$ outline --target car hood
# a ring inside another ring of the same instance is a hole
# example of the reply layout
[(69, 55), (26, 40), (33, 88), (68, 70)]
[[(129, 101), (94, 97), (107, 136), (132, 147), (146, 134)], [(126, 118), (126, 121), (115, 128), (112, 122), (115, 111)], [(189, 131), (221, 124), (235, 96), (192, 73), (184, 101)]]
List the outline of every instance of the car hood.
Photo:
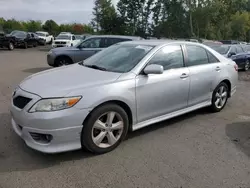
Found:
[(40, 72), (41, 73), (34, 74), (28, 77), (20, 83), (19, 87), (26, 91), (39, 95), (43, 98), (58, 97), (62, 97), (75, 90), (87, 88), (114, 82), (121, 76), (121, 73), (116, 73), (103, 71), (90, 68), (77, 64), (65, 66), (44, 71)]

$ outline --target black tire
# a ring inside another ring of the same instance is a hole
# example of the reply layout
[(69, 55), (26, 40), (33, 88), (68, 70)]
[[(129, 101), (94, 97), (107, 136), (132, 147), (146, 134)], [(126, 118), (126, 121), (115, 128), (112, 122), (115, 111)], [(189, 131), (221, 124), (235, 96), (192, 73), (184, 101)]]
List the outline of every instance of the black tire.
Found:
[[(124, 109), (119, 106), (115, 104), (107, 104), (102, 106), (101, 106), (93, 110), (87, 119), (84, 123), (82, 132), (81, 137), (81, 141), (82, 147), (85, 151), (86, 149), (89, 151), (95, 154), (103, 154), (109, 152), (113, 150), (126, 138), (129, 126), (129, 123), (128, 116)], [(99, 117), (106, 113), (111, 111), (114, 112), (118, 114), (119, 114), (123, 121), (123, 129), (120, 137), (116, 142), (114, 145), (104, 148), (97, 146), (94, 142), (92, 138), (92, 131), (94, 124)]]
[(244, 65), (244, 71), (248, 71), (250, 66), (250, 64), (249, 60), (246, 60), (245, 64)]
[(35, 41), (33, 44), (33, 47), (37, 47), (38, 45), (37, 41), (36, 43)]
[(57, 58), (56, 58), (55, 62), (55, 66), (58, 67), (62, 66), (67, 65), (73, 64), (72, 58), (71, 60), (70, 58), (66, 56), (62, 56)]
[(14, 50), (14, 45), (11, 41), (8, 46), (8, 48), (10, 51)]
[(25, 49), (29, 48), (28, 47), (28, 46), (27, 42), (24, 42), (23, 47)]
[(53, 39), (51, 37), (51, 41), (48, 43), (51, 44), (53, 43)]
[[(221, 83), (217, 86), (213, 92), (212, 99), (212, 105), (210, 107), (212, 112), (219, 112), (224, 108), (227, 103), (228, 98), (229, 96), (229, 92), (228, 85), (224, 82)], [(216, 102), (218, 98), (216, 96), (217, 93), (221, 87), (224, 87), (226, 93), (227, 93), (224, 104), (219, 108), (216, 104)]]

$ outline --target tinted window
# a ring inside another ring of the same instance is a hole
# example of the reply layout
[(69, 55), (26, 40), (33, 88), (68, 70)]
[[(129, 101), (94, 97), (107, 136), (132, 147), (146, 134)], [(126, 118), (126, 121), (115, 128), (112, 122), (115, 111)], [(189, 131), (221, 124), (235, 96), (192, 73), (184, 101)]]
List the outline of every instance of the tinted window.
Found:
[(237, 53), (241, 53), (244, 52), (241, 46), (236, 46), (237, 52)]
[(231, 54), (232, 52), (236, 54), (237, 52), (237, 50), (235, 46), (232, 46), (230, 50)]
[(86, 40), (81, 43), (80, 46), (82, 48), (100, 48), (101, 44), (101, 38), (93, 38)]
[(163, 66), (165, 70), (177, 68), (183, 67), (184, 63), (183, 59), (183, 55), (181, 47), (179, 45), (177, 46), (168, 46), (164, 47), (154, 55), (152, 59), (150, 60), (149, 64), (158, 64)]
[(206, 51), (206, 50), (201, 47), (198, 46), (186, 45), (186, 48), (188, 57), (188, 61), (187, 65), (189, 66), (193, 66), (207, 64), (209, 63), (208, 57)]
[(103, 43), (102, 41), (103, 46), (101, 47), (108, 47), (114, 44), (125, 41), (131, 41), (131, 39), (117, 38), (103, 38)]
[(209, 61), (209, 63), (215, 63), (220, 62), (213, 54), (208, 51), (207, 50), (207, 54)]

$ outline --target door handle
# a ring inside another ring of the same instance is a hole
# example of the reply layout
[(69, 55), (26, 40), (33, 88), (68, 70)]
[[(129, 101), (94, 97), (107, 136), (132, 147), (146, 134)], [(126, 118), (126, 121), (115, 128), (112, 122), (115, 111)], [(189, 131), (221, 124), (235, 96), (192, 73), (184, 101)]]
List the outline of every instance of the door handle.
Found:
[(215, 70), (218, 71), (222, 70), (221, 69), (218, 65)]
[(189, 77), (188, 76), (188, 74), (184, 73), (179, 77), (182, 79)]

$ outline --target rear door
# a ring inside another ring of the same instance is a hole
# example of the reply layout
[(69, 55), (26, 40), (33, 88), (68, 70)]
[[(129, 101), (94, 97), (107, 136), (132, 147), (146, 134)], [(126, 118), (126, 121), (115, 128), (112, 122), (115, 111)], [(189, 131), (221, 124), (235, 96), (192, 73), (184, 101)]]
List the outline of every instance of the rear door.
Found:
[[(209, 62), (209, 60), (206, 49), (200, 46), (196, 45), (185, 45), (185, 50), (187, 58), (186, 66), (188, 67), (190, 75), (190, 89), (189, 93), (188, 106), (192, 106), (207, 102), (209, 102), (212, 90), (212, 86), (216, 70), (214, 70), (214, 66)], [(220, 71), (219, 69), (218, 67), (218, 71)]]

